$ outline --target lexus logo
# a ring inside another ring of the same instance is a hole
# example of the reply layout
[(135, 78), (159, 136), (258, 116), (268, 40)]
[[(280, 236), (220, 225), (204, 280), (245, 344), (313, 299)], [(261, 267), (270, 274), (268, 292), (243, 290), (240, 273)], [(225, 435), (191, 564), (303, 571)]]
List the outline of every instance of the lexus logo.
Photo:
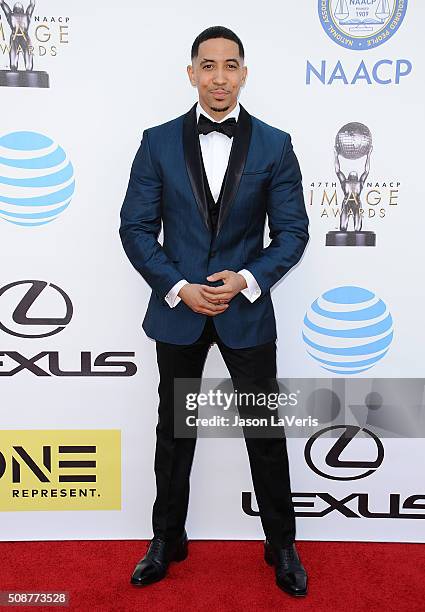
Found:
[[(54, 335), (62, 331), (72, 318), (73, 308), (70, 298), (61, 288), (54, 284), (38, 280), (25, 280), (14, 282), (0, 288), (0, 329), (10, 335), (22, 338), (43, 338)], [(34, 315), (30, 314), (29, 309), (33, 309)], [(36, 315), (42, 312), (43, 316)]]
[[(370, 430), (351, 425), (336, 425), (324, 429), (314, 434), (307, 442), (304, 453), (307, 464), (318, 475), (329, 479), (341, 481), (357, 480), (371, 475), (382, 463), (384, 456), (384, 448), (380, 439)], [(346, 448), (355, 438), (360, 439), (366, 444), (357, 446), (361, 453), (366, 449), (369, 455), (371, 444), (375, 458), (371, 460), (353, 460), (341, 459), (342, 454)], [(318, 439), (330, 430), (342, 430), (340, 437), (336, 441), (332, 438), (323, 438), (332, 444), (324, 458), (319, 449), (320, 445), (315, 444)], [(363, 436), (358, 435), (363, 432)]]

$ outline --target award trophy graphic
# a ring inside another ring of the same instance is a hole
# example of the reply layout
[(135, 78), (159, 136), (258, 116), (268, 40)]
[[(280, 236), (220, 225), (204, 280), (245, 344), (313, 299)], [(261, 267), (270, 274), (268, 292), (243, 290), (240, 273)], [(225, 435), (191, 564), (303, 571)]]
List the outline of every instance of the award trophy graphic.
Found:
[[(29, 27), (35, 6), (35, 0), (30, 1), (25, 11), (22, 2), (16, 2), (11, 9), (5, 0), (0, 0), (0, 6), (3, 11), (9, 26), (11, 30), (9, 48), (10, 70), (0, 70), (0, 86), (19, 87), (30, 87), (49, 88), (49, 75), (45, 71), (33, 71), (33, 50), (31, 40), (29, 36)], [(18, 67), (20, 56), (26, 70), (19, 70)]]
[[(362, 216), (363, 212), (361, 198), (361, 193), (364, 187), (370, 168), (370, 157), (373, 149), (371, 132), (366, 125), (356, 122), (345, 124), (336, 135), (334, 151), (335, 161), (335, 171), (339, 180), (344, 196), (341, 207), (340, 222), (340, 231), (329, 231), (326, 236), (326, 246), (375, 246), (376, 242), (375, 232), (362, 230)], [(347, 176), (341, 171), (340, 157), (352, 161), (366, 157), (363, 171), (359, 178), (357, 171), (353, 169)], [(353, 230), (347, 230), (352, 215), (353, 225)]]

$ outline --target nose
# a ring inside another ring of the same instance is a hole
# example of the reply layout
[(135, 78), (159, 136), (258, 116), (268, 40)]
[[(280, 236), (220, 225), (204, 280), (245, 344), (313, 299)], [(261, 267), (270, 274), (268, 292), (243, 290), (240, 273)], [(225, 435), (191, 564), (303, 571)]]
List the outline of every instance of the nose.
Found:
[(225, 72), (223, 69), (223, 68), (218, 67), (215, 72), (214, 77), (214, 79), (213, 79), (216, 84), (224, 84), (226, 81), (226, 77)]

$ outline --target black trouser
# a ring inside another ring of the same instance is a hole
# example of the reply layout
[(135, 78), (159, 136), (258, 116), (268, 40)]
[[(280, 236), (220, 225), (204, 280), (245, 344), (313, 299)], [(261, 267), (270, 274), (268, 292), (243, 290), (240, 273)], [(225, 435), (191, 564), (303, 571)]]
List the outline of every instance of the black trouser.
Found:
[[(189, 498), (189, 479), (196, 442), (196, 438), (174, 438), (173, 402), (174, 398), (174, 378), (196, 378), (200, 381), (208, 352), (212, 342), (216, 342), (234, 383), (235, 379), (255, 379), (257, 386), (269, 387), (271, 378), (276, 384), (276, 341), (257, 346), (239, 349), (233, 349), (222, 343), (216, 331), (212, 316), (208, 318), (200, 339), (190, 345), (178, 345), (156, 341), (156, 347), (160, 379), (159, 388), (159, 416), (156, 431), (157, 437), (155, 459), (155, 472), (157, 488), (157, 495), (154, 505), (152, 518), (154, 535), (169, 540), (177, 538), (184, 530)], [(283, 547), (295, 541), (295, 515), (291, 494), (286, 439), (279, 426), (279, 438), (252, 438), (245, 436), (254, 488), (263, 528), (267, 539), (276, 546)]]

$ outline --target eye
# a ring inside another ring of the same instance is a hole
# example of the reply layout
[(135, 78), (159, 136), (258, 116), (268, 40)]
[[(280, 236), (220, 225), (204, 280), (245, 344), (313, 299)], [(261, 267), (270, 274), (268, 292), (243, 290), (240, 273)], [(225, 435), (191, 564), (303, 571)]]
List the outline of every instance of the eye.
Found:
[(212, 64), (207, 64), (203, 66), (204, 69), (212, 67)]
[(228, 67), (232, 69), (236, 69), (236, 66), (231, 64), (228, 64)]

